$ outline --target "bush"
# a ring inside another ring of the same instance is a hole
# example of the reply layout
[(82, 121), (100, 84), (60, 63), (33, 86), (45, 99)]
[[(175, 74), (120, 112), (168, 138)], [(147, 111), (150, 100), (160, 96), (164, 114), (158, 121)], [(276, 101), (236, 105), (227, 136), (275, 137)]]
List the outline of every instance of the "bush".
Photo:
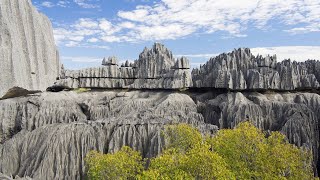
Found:
[(220, 130), (217, 135), (209, 140), (213, 151), (216, 152), (225, 159), (229, 167), (234, 174), (236, 174), (237, 179), (313, 179), (311, 151), (301, 149), (291, 144), (289, 144), (284, 135), (278, 132), (272, 132), (270, 136), (266, 138), (266, 135), (261, 131), (248, 122), (244, 122), (239, 124), (235, 129), (231, 130), (230, 129)]
[(140, 174), (143, 169), (143, 165), (142, 158), (139, 152), (137, 152), (128, 147), (124, 146), (121, 150), (113, 154), (103, 154), (95, 151), (91, 151), (87, 156), (85, 160), (89, 168), (88, 173), (88, 177), (93, 180), (110, 179), (130, 179), (135, 177)]
[(147, 169), (143, 170), (144, 162), (139, 153), (134, 151), (128, 147), (125, 147), (115, 154), (110, 154), (104, 155), (97, 152), (90, 152), (86, 159), (87, 164), (89, 168), (88, 174), (91, 179), (186, 179), (269, 179), (314, 179), (311, 165), (312, 157), (310, 151), (302, 149), (288, 143), (284, 135), (278, 132), (274, 132), (268, 137), (261, 131), (248, 122), (240, 123), (234, 130), (220, 130), (215, 137), (203, 136), (197, 129), (185, 124), (167, 126), (163, 133), (167, 144), (162, 153), (156, 157), (150, 159), (150, 163)]

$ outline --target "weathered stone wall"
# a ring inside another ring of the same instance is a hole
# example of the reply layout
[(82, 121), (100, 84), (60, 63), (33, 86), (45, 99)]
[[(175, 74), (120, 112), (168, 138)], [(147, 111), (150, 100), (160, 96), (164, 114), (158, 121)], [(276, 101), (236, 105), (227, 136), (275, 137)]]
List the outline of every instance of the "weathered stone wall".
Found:
[(0, 97), (10, 88), (14, 86), (19, 86), (27, 89), (36, 90), (44, 90), (55, 81), (58, 76), (59, 66), (59, 55), (54, 41), (52, 28), (50, 20), (44, 15), (38, 12), (35, 7), (33, 7), (30, 0), (1, 0), (0, 3), (0, 79)]

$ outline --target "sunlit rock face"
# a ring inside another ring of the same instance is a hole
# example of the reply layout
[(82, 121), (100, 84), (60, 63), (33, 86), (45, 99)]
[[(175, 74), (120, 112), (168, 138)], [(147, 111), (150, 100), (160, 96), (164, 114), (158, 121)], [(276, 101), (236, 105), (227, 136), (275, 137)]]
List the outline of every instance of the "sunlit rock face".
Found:
[(204, 133), (215, 134), (219, 128), (233, 128), (242, 121), (249, 121), (261, 129), (268, 131), (279, 131), (285, 134), (291, 143), (308, 148), (313, 152), (315, 166), (318, 159), (319, 139), (318, 125), (320, 114), (319, 108), (320, 104), (320, 95), (313, 93), (275, 93), (237, 92), (189, 92), (185, 93), (173, 91), (135, 90), (136, 91), (110, 90), (109, 91), (80, 93), (70, 92), (48, 93), (41, 93), (26, 97), (2, 100), (0, 102), (0, 130), (1, 141), (0, 148), (0, 172), (8, 176), (30, 177), (36, 179), (85, 179), (85, 167), (84, 156), (91, 150), (98, 150), (105, 153), (115, 152), (125, 145), (141, 152), (144, 157), (153, 157), (160, 153), (165, 142), (161, 133), (166, 125), (178, 123), (189, 123)]
[(249, 48), (240, 48), (228, 53), (224, 53), (212, 58), (206, 63), (198, 68), (190, 70), (189, 60), (183, 57), (177, 59), (173, 58), (172, 52), (161, 44), (155, 43), (151, 49), (145, 48), (139, 56), (139, 59), (131, 63), (127, 61), (119, 67), (118, 62), (115, 57), (104, 58), (101, 67), (83, 69), (74, 71), (64, 70), (60, 79), (56, 84), (67, 86), (73, 88), (85, 87), (92, 88), (119, 88), (142, 89), (170, 89), (193, 88), (203, 88), (226, 89), (237, 91), (246, 90), (274, 90), (278, 91), (319, 89), (319, 85), (320, 77), (320, 61), (308, 60), (304, 62), (298, 62), (287, 60), (277, 62), (276, 55), (263, 57), (261, 55), (253, 56)]
[(35, 7), (33, 7), (30, 0), (1, 0), (0, 3), (0, 82), (0, 97), (10, 88), (17, 86), (33, 90), (44, 90), (55, 81), (59, 74), (59, 55), (54, 41), (52, 28), (50, 20), (44, 15), (38, 12)]
[(120, 66), (118, 60), (114, 57), (104, 58), (102, 62), (102, 66), (94, 68), (90, 68), (79, 70), (64, 70), (60, 79), (56, 84), (67, 86), (73, 88), (85, 87), (92, 88), (119, 88), (142, 89), (178, 89), (190, 87), (192, 84), (189, 60), (184, 57), (176, 59), (173, 57), (172, 52), (161, 44), (155, 43), (151, 49), (145, 48), (139, 56), (139, 59), (131, 63), (127, 61)]
[(200, 88), (224, 88), (232, 90), (295, 90), (315, 89), (319, 88), (320, 74), (320, 61), (310, 60), (304, 62), (297, 62), (289, 60), (285, 60), (281, 62), (277, 62), (276, 56), (267, 56), (265, 57), (252, 55), (250, 49), (246, 48), (240, 48), (228, 53), (224, 53), (212, 58), (205, 64), (199, 68), (192, 71), (193, 87)]
[(85, 167), (84, 158), (89, 150), (98, 150), (105, 153), (114, 152), (126, 145), (141, 152), (144, 157), (153, 157), (160, 153), (164, 143), (164, 139), (161, 135), (165, 125), (180, 123), (188, 123), (198, 128), (201, 132), (213, 134), (218, 130), (216, 125), (205, 124), (202, 114), (197, 112), (197, 104), (187, 95), (175, 92), (149, 91), (121, 91), (113, 90), (111, 91), (82, 93), (78, 94), (74, 92), (42, 93), (27, 97), (9, 99), (0, 101), (0, 135), (1, 139), (0, 150), (0, 172), (9, 176), (30, 177), (37, 179), (83, 179), (85, 175)]
[(320, 100), (320, 95), (313, 93), (267, 93), (263, 94), (259, 93), (247, 92), (244, 93), (238, 92), (232, 93), (223, 93), (219, 95), (214, 95), (211, 93), (207, 93), (195, 96), (195, 98), (199, 105), (199, 111), (204, 115), (205, 123), (217, 125), (220, 129), (227, 128), (233, 128), (242, 121), (250, 121), (257, 127), (263, 130), (269, 131), (279, 131), (286, 135), (290, 143), (292, 143), (298, 146), (303, 146), (312, 149), (314, 157), (314, 165), (316, 166), (318, 159), (319, 142)]

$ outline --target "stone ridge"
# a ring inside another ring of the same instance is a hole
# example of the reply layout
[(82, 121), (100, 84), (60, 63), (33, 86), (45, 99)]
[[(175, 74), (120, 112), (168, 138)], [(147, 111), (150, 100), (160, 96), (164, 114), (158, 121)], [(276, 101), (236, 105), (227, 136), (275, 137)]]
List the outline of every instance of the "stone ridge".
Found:
[(45, 92), (35, 96), (4, 100), (0, 101), (0, 124), (0, 179), (9, 176), (31, 177), (36, 180), (47, 180), (58, 179), (75, 180), (86, 179), (85, 155), (91, 150), (98, 150), (105, 153), (116, 152), (123, 146), (129, 146), (136, 150), (140, 151), (143, 157), (153, 157), (160, 153), (165, 142), (161, 133), (166, 125), (180, 123), (188, 123), (198, 128), (201, 132), (213, 134), (217, 132), (217, 125), (205, 124), (203, 116), (197, 112), (197, 106), (190, 96), (181, 93), (164, 91), (129, 91), (129, 92), (113, 90), (112, 91), (81, 93), (69, 92), (61, 92), (57, 93)]
[(139, 59), (131, 63), (128, 60), (119, 67), (116, 57), (103, 58), (102, 67), (88, 68), (74, 71), (66, 70), (62, 70), (61, 78), (56, 84), (66, 86), (73, 88), (85, 87), (90, 88), (119, 88), (142, 89), (177, 89), (189, 87), (191, 86), (191, 75), (189, 61), (187, 58), (183, 57), (177, 60), (173, 57), (172, 52), (161, 44), (155, 43), (151, 49), (145, 48), (139, 56)]
[(263, 57), (260, 55), (254, 56), (248, 48), (240, 48), (228, 53), (224, 53), (212, 58), (205, 64), (194, 70), (190, 73), (190, 67), (189, 60), (185, 57), (175, 60), (173, 57), (172, 52), (159, 43), (155, 43), (151, 49), (145, 48), (139, 56), (139, 59), (131, 63), (127, 61), (119, 67), (117, 65), (117, 59), (114, 57), (104, 58), (102, 63), (103, 67), (91, 68), (73, 71), (63, 71), (61, 78), (57, 84), (75, 88), (83, 87), (94, 88), (120, 88), (143, 89), (170, 89), (193, 88), (205, 88), (237, 90), (302, 90), (318, 89), (320, 86), (320, 61), (310, 60), (303, 62), (299, 62), (288, 60), (277, 62), (276, 55)]
[(211, 88), (224, 88), (234, 90), (243, 90), (247, 89), (254, 90), (299, 90), (318, 89), (319, 87), (320, 73), (320, 61), (310, 60), (303, 62), (298, 62), (289, 60), (285, 60), (281, 62), (277, 62), (276, 55), (263, 57), (259, 55), (255, 57), (248, 48), (240, 48), (229, 53), (224, 53), (212, 58), (205, 64), (199, 68), (192, 71), (193, 87), (200, 88), (208, 87)]
[(17, 86), (31, 90), (44, 90), (55, 81), (59, 74), (59, 55), (54, 41), (52, 28), (50, 20), (44, 15), (38, 12), (35, 7), (33, 7), (30, 0), (1, 0), (0, 3), (0, 68), (0, 97), (10, 88)]
[(269, 93), (263, 94), (255, 92), (246, 93), (234, 92), (217, 94), (213, 91), (202, 93), (184, 93), (172, 91), (144, 91), (137, 90), (129, 91), (113, 90), (108, 91), (80, 93), (63, 91), (58, 93), (46, 92), (33, 96), (2, 100), (0, 102), (0, 159), (0, 179), (10, 177), (30, 177), (36, 180), (41, 179), (85, 179), (85, 155), (91, 150), (98, 150), (104, 153), (116, 152), (123, 146), (129, 146), (136, 150), (140, 151), (143, 157), (153, 157), (160, 153), (165, 142), (161, 132), (167, 124), (187, 123), (196, 127), (203, 133), (215, 134), (219, 129), (228, 128), (233, 128), (242, 121), (249, 120), (259, 128), (268, 131), (279, 131), (287, 137), (290, 143), (312, 150), (314, 168), (318, 161), (319, 143), (320, 95), (313, 93)]

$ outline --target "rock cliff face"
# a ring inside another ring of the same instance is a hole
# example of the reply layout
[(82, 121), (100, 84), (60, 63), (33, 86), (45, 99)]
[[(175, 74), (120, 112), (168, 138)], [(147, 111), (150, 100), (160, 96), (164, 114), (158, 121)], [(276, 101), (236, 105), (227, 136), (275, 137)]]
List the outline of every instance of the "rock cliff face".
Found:
[(241, 122), (247, 120), (253, 123), (260, 129), (274, 131), (279, 131), (286, 135), (290, 143), (296, 144), (298, 146), (303, 146), (312, 149), (314, 157), (314, 165), (315, 167), (318, 160), (319, 141), (320, 103), (320, 95), (313, 93), (269, 93), (263, 94), (254, 92), (244, 93), (237, 92), (235, 93), (224, 93), (219, 95), (215, 95), (211, 93), (206, 93), (194, 96), (194, 98), (197, 102), (199, 110), (203, 115), (206, 123), (216, 125), (221, 129), (224, 128), (233, 128)]
[(0, 172), (10, 176), (30, 177), (36, 179), (85, 179), (85, 167), (84, 158), (88, 151), (95, 149), (105, 153), (119, 150), (122, 146), (127, 145), (141, 152), (144, 157), (152, 157), (159, 153), (164, 142), (160, 134), (164, 125), (182, 122), (192, 124), (197, 127), (203, 132), (213, 133), (217, 132), (217, 126), (205, 124), (203, 116), (197, 112), (197, 106), (191, 98), (184, 94), (174, 92), (148, 91), (113, 91), (106, 92), (97, 92), (77, 94), (73, 92), (45, 93), (23, 98), (9, 99), (0, 101), (0, 133), (2, 144), (0, 144)]
[(246, 48), (242, 48), (235, 50), (230, 53), (224, 53), (212, 58), (205, 64), (196, 69), (193, 69), (190, 76), (190, 67), (189, 62), (185, 57), (175, 60), (169, 50), (157, 42), (150, 51), (146, 47), (134, 63), (129, 63), (128, 61), (119, 67), (115, 57), (110, 57), (108, 60), (104, 59), (101, 67), (70, 71), (67, 70), (62, 72), (61, 80), (58, 81), (58, 84), (75, 88), (81, 87), (102, 88), (119, 88), (142, 89), (170, 89), (193, 88), (208, 88), (236, 90), (274, 90), (279, 91), (320, 89), (320, 61), (310, 60), (303, 62), (299, 62), (288, 60), (277, 62), (276, 55), (263, 57), (259, 55), (255, 56), (251, 54), (250, 49)]
[(171, 91), (131, 91), (111, 90), (82, 93), (69, 92), (51, 93), (41, 93), (26, 97), (4, 100), (0, 101), (0, 134), (1, 138), (0, 149), (0, 172), (8, 176), (30, 177), (36, 179), (85, 179), (85, 166), (84, 157), (89, 150), (98, 150), (105, 153), (118, 151), (122, 146), (127, 145), (141, 152), (144, 157), (153, 157), (159, 153), (164, 143), (161, 135), (164, 125), (182, 122), (192, 124), (203, 132), (214, 133), (220, 128), (232, 128), (242, 121), (249, 120), (259, 128), (269, 131), (280, 131), (286, 135), (291, 143), (308, 148), (313, 151), (315, 168), (318, 160), (319, 140), (318, 124), (320, 115), (320, 95), (312, 93), (268, 93), (264, 94), (253, 92), (232, 92), (228, 93), (202, 92), (190, 92), (186, 93)]
[(95, 68), (90, 68), (72, 71), (67, 70), (62, 72), (61, 80), (58, 81), (57, 84), (74, 88), (84, 87), (97, 88), (119, 88), (142, 89), (177, 89), (189, 87), (192, 85), (190, 69), (189, 60), (184, 57), (178, 59), (174, 59), (171, 51), (170, 51), (161, 44), (155, 43), (152, 49), (145, 48), (139, 57), (140, 58), (132, 63), (126, 62), (119, 67), (117, 60), (115, 57), (104, 58), (102, 62), (103, 66)]
[(33, 90), (45, 90), (45, 88), (52, 84), (58, 76), (59, 66), (59, 56), (55, 44), (51, 24), (48, 18), (36, 10), (32, 5), (30, 0), (0, 0), (0, 71), (0, 97), (10, 88), (17, 86)]
[(234, 90), (243, 90), (247, 89), (254, 90), (294, 90), (315, 89), (319, 89), (320, 73), (320, 61), (311, 60), (304, 62), (297, 62), (289, 60), (285, 60), (281, 62), (277, 62), (276, 56), (269, 56), (265, 57), (259, 56), (256, 57), (251, 54), (250, 49), (246, 48), (241, 48), (229, 53), (224, 53), (211, 59), (204, 65), (199, 68), (192, 71), (193, 87), (200, 88), (224, 88)]

